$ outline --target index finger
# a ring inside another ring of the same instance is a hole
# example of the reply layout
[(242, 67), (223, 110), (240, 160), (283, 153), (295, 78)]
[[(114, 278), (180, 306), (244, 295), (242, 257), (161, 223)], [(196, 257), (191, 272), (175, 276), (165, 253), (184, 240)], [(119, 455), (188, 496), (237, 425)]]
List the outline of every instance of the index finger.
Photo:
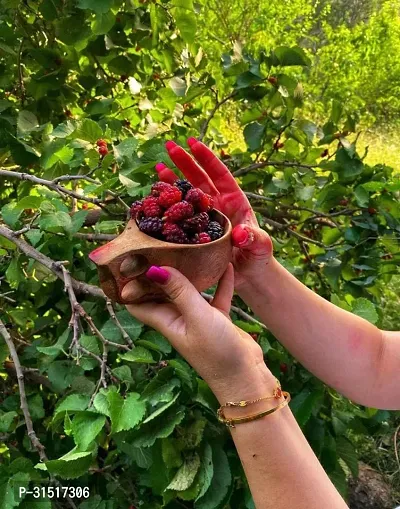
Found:
[(223, 162), (204, 144), (195, 138), (189, 138), (187, 142), (194, 157), (212, 180), (215, 186), (220, 193), (230, 193), (240, 191), (240, 188), (232, 174)]

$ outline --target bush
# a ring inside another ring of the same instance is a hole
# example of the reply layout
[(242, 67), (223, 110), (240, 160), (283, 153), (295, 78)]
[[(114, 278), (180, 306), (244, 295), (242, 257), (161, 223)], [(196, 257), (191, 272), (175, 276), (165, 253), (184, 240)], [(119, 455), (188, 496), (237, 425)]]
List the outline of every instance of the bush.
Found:
[[(164, 147), (165, 139), (174, 138), (183, 145), (188, 135), (203, 138), (221, 156), (250, 197), (262, 227), (271, 233), (279, 261), (309, 287), (332, 302), (379, 325), (383, 319), (378, 305), (398, 265), (400, 220), (399, 200), (400, 182), (391, 168), (381, 165), (369, 167), (358, 152), (355, 119), (334, 100), (330, 117), (322, 127), (304, 117), (302, 75), (310, 70), (310, 57), (298, 46), (281, 46), (254, 54), (236, 50), (232, 54), (222, 53), (217, 45), (209, 58), (196, 38), (197, 16), (191, 2), (77, 1), (44, 0), (15, 7), (12, 1), (0, 6), (0, 112), (0, 193), (2, 222), (0, 229), (1, 304), (4, 324), (0, 352), (2, 367), (0, 499), (3, 508), (38, 506), (32, 497), (20, 500), (13, 488), (53, 480), (57, 486), (89, 487), (90, 497), (74, 501), (83, 509), (194, 507), (201, 509), (224, 507), (254, 508), (240, 464), (227, 431), (218, 424), (215, 413), (217, 404), (209, 389), (160, 334), (137, 322), (121, 307), (106, 303), (88, 253), (98, 244), (122, 232), (129, 204), (149, 191), (157, 161), (171, 164)], [(357, 407), (342, 399), (293, 361), (262, 324), (239, 311), (249, 311), (237, 297), (232, 317), (239, 326), (257, 336), (270, 368), (294, 396), (291, 408), (325, 469), (345, 497), (347, 473), (357, 474), (357, 454), (347, 434), (378, 434), (389, 412)], [(246, 143), (246, 150), (232, 150), (220, 130), (225, 105), (232, 103)], [(99, 154), (98, 139), (107, 141), (107, 153)]]

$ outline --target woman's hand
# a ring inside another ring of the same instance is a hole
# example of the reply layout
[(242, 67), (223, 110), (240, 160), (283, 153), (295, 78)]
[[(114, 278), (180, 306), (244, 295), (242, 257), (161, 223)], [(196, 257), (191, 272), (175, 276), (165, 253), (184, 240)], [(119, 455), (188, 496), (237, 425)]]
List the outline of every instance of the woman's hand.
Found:
[[(265, 365), (261, 348), (248, 334), (231, 323), (229, 315), (234, 283), (232, 264), (230, 265), (221, 280), (212, 303), (208, 303), (182, 274), (170, 267), (151, 267), (146, 274), (149, 279), (163, 290), (169, 302), (160, 304), (153, 302), (127, 306), (128, 311), (139, 320), (161, 332), (171, 343), (176, 350), (184, 357), (209, 385), (219, 400), (224, 402), (238, 397), (242, 399), (260, 397), (256, 388), (260, 387), (263, 395), (273, 388), (274, 380)], [(130, 283), (123, 289), (123, 298), (129, 298), (131, 291), (136, 291), (135, 286)]]
[[(194, 138), (188, 138), (188, 144), (195, 160), (181, 147), (172, 141), (168, 141), (166, 145), (169, 155), (177, 167), (194, 186), (213, 196), (216, 208), (228, 216), (234, 228), (232, 233), (233, 243), (235, 247), (234, 251), (233, 262), (235, 270), (235, 286), (238, 291), (244, 285), (251, 284), (253, 280), (257, 279), (272, 255), (272, 242), (267, 233), (259, 228), (255, 215), (247, 198), (226, 166), (213, 153), (207, 146)], [(171, 183), (178, 178), (173, 172), (162, 163), (158, 163), (156, 167), (160, 180)]]

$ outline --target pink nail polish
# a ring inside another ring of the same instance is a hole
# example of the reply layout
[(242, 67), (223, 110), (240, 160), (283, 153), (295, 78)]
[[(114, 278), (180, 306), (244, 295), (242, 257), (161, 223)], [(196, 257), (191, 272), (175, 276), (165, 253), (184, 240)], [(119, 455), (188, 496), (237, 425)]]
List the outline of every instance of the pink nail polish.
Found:
[(170, 140), (165, 143), (166, 150), (170, 150), (177, 146), (177, 145), (174, 141)]
[(193, 137), (189, 137), (191, 138), (188, 138), (187, 143), (189, 146), (190, 147), (191, 147), (199, 141), (195, 138)]
[(156, 171), (161, 171), (166, 168), (166, 165), (165, 164), (160, 162), (161, 163), (157, 163), (155, 166)]
[(151, 266), (146, 273), (146, 277), (152, 281), (161, 285), (166, 284), (170, 276), (169, 272), (162, 268), (157, 266)]
[(249, 239), (249, 234), (247, 230), (242, 227), (238, 227), (233, 230), (232, 234), (234, 246), (241, 247), (246, 245)]

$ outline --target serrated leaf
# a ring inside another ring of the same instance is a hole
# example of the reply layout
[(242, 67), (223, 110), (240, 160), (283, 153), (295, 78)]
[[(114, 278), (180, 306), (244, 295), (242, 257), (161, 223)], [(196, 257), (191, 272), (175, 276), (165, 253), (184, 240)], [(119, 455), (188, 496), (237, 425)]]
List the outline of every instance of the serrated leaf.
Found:
[(129, 393), (125, 399), (122, 396), (115, 392), (107, 392), (107, 397), (109, 408), (109, 413), (112, 425), (112, 432), (116, 433), (123, 430), (128, 430), (136, 426), (144, 417), (146, 410), (145, 403), (139, 400), (140, 395), (136, 393)]
[(143, 421), (143, 425), (151, 421), (157, 417), (164, 412), (175, 403), (178, 398), (180, 394), (181, 393), (177, 393), (173, 399), (165, 404), (161, 406)]
[(101, 35), (105, 34), (111, 30), (115, 23), (115, 14), (110, 10), (106, 12), (96, 13), (95, 19), (92, 23), (91, 26), (93, 34), (97, 35)]
[(86, 450), (92, 441), (95, 439), (102, 429), (106, 420), (105, 416), (93, 412), (85, 411), (76, 414), (72, 422), (72, 433), (75, 443), (81, 451)]
[(243, 132), (246, 143), (250, 150), (251, 151), (255, 151), (260, 149), (264, 133), (265, 127), (257, 122), (253, 122), (248, 124), (247, 124)]
[(139, 447), (135, 447), (129, 446), (129, 452), (125, 450), (140, 468), (146, 469), (150, 468), (153, 462), (152, 455), (152, 451), (147, 448)]
[(193, 371), (189, 365), (184, 361), (180, 359), (174, 359), (168, 361), (168, 366), (173, 367), (176, 374), (181, 380), (190, 390), (194, 390), (196, 379), (195, 375)]
[(196, 501), (195, 506), (196, 509), (216, 509), (222, 501), (223, 501), (229, 490), (232, 482), (232, 476), (227, 456), (221, 447), (214, 447), (212, 457), (214, 470), (214, 474), (210, 486), (203, 496)]
[(3, 220), (6, 224), (12, 228), (14, 228), (15, 227), (22, 212), (22, 209), (18, 207), (16, 203), (14, 202), (10, 202), (3, 206), (1, 210), (1, 216)]
[(186, 92), (186, 83), (183, 79), (178, 77), (174, 77), (169, 81), (169, 85), (174, 92), (178, 97), (184, 97)]
[(39, 222), (39, 225), (42, 230), (48, 231), (54, 233), (64, 232), (69, 233), (72, 231), (72, 223), (70, 215), (68, 213), (60, 211), (56, 211), (55, 213), (42, 215)]
[(151, 404), (155, 404), (165, 402), (169, 402), (173, 397), (173, 393), (175, 388), (180, 386), (180, 382), (179, 379), (175, 378), (166, 379), (166, 370), (170, 369), (168, 372), (168, 376), (171, 376), (170, 373), (173, 372), (172, 368), (164, 368), (149, 382), (142, 393), (141, 398), (146, 400)]
[(17, 123), (18, 133), (23, 136), (23, 135), (31, 132), (35, 130), (39, 125), (37, 117), (32, 112), (25, 110), (21, 110), (23, 111), (19, 111), (18, 116)]
[(76, 129), (74, 133), (74, 137), (88, 142), (95, 143), (98, 139), (102, 138), (103, 133), (101, 127), (94, 121), (90, 119), (84, 119), (77, 129)]
[(70, 394), (58, 404), (54, 412), (55, 416), (61, 412), (68, 411), (70, 414), (73, 413), (86, 410), (88, 406), (90, 399), (87, 395), (77, 394)]
[(112, 0), (78, 0), (77, 7), (81, 9), (87, 9), (95, 11), (97, 13), (106, 13), (111, 10), (112, 4)]
[(163, 461), (168, 469), (177, 468), (181, 466), (183, 462), (181, 454), (174, 440), (169, 438), (166, 438), (161, 441), (161, 449)]
[(7, 433), (9, 430), (11, 425), (18, 414), (14, 411), (9, 411), (11, 412), (5, 412), (0, 414), (0, 433)]
[(359, 470), (358, 465), (358, 456), (356, 451), (352, 443), (348, 439), (343, 436), (341, 436), (336, 439), (336, 448), (337, 454), (346, 464), (350, 470), (354, 478), (357, 479)]
[(365, 298), (357, 298), (352, 304), (352, 313), (353, 313), (365, 319), (371, 323), (376, 324), (379, 318), (378, 314), (374, 305), (372, 302)]
[(131, 441), (131, 444), (136, 447), (151, 447), (158, 438), (165, 438), (171, 435), (177, 425), (181, 423), (185, 415), (184, 408), (176, 409), (171, 409), (160, 417), (146, 424), (141, 426), (139, 430), (135, 434)]
[[(139, 337), (143, 327), (143, 325), (139, 322), (126, 310), (117, 311), (116, 315), (121, 325), (127, 333), (132, 340), (134, 341)], [(115, 342), (122, 343), (122, 338), (120, 330), (116, 326), (113, 320), (110, 318), (104, 325), (101, 329), (101, 331), (105, 338), (111, 341)]]
[(59, 459), (47, 461), (44, 465), (51, 474), (58, 476), (64, 479), (75, 479), (87, 472), (92, 462), (92, 452), (75, 452), (76, 448), (71, 451)]
[(151, 364), (156, 362), (153, 357), (150, 351), (141, 346), (137, 346), (125, 354), (119, 355), (120, 359), (131, 362), (140, 363), (147, 363)]
[(181, 491), (188, 489), (192, 484), (200, 466), (200, 459), (197, 453), (195, 453), (185, 458), (183, 465), (179, 469), (170, 483), (166, 489)]
[(213, 478), (214, 470), (212, 458), (212, 449), (210, 445), (206, 442), (204, 449), (201, 459), (201, 464), (199, 472), (199, 480), (201, 487), (200, 491), (196, 499), (196, 501), (202, 498), (209, 488)]

